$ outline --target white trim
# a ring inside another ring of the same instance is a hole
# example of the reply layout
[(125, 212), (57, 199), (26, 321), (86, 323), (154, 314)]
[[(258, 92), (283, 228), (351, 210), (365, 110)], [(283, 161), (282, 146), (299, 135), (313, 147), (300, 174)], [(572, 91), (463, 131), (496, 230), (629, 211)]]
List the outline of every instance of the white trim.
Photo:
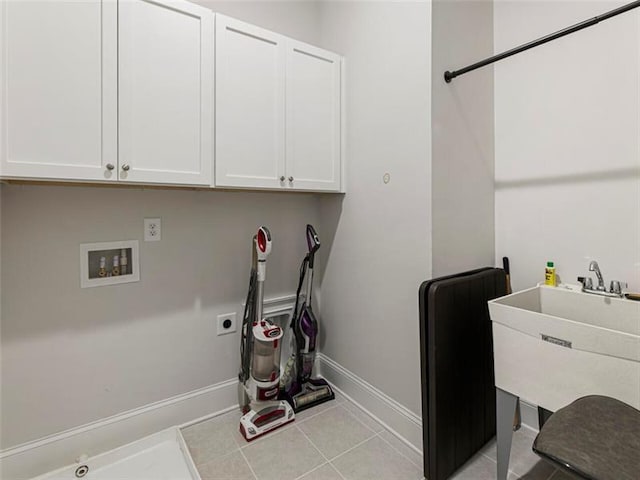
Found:
[[(292, 315), (295, 304), (296, 297), (295, 293), (286, 295), (264, 299), (263, 304), (263, 316), (266, 318), (282, 315)], [(244, 310), (246, 302), (242, 300), (241, 306), (241, 310)], [(304, 298), (304, 294), (301, 294), (301, 304)]]
[(538, 415), (537, 406), (533, 405), (524, 400), (520, 399), (521, 420), (521, 424), (536, 432), (539, 430), (538, 423)]
[(296, 297), (295, 294), (290, 294), (285, 296), (275, 297), (269, 298), (264, 300), (263, 305), (263, 312), (265, 316), (272, 316), (286, 314), (291, 314), (294, 306)]
[(215, 384), (134, 409), (0, 451), (0, 469), (3, 478), (29, 478), (71, 464), (81, 455), (94, 456), (167, 428), (191, 422), (194, 418), (216, 416), (214, 412), (223, 413), (232, 409), (237, 405), (237, 387), (238, 381), (234, 378)]
[(191, 474), (193, 480), (202, 480), (198, 470), (189, 451), (188, 447), (184, 438), (181, 431), (181, 427), (176, 427), (177, 439), (178, 444), (188, 468)]
[(393, 434), (415, 452), (422, 455), (422, 419), (404, 406), (355, 374), (325, 355), (319, 353), (317, 357), (321, 376), (331, 383), (337, 390), (384, 426), (389, 432)]

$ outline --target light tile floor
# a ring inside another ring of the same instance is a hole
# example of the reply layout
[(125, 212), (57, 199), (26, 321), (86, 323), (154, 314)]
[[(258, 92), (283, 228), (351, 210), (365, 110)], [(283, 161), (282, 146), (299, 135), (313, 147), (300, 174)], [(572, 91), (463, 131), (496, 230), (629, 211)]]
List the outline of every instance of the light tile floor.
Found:
[[(342, 396), (336, 394), (336, 400), (325, 403), (298, 414), (294, 422), (248, 444), (238, 431), (240, 412), (233, 412), (183, 428), (182, 433), (198, 470), (203, 480), (418, 480), (423, 478), (422, 457), (389, 432), (380, 424)], [(564, 475), (542, 461), (530, 450), (535, 434), (524, 427), (514, 434), (511, 458), (509, 480), (569, 480)], [(496, 473), (495, 455), (496, 448), (493, 440), (451, 478), (458, 480), (494, 480)]]

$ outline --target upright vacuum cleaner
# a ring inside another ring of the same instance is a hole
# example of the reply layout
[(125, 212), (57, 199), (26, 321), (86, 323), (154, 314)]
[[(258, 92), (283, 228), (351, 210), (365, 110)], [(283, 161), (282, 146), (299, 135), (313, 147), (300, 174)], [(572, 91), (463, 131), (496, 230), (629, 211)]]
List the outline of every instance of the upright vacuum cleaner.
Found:
[[(312, 225), (306, 225), (306, 235), (308, 250), (300, 268), (300, 276), (296, 294), (296, 302), (291, 323), (295, 345), (294, 352), (285, 369), (290, 371), (293, 363), (294, 373), (293, 378), (288, 385), (284, 385), (282, 397), (291, 405), (296, 413), (303, 410), (335, 398), (335, 394), (327, 382), (320, 378), (312, 378), (312, 371), (315, 361), (316, 345), (318, 334), (318, 322), (312, 309), (312, 291), (314, 260), (315, 254), (320, 247), (320, 242), (317, 234)], [(300, 296), (306, 273), (308, 274), (305, 300), (298, 311)]]
[(239, 430), (248, 442), (295, 419), (294, 409), (286, 402), (278, 399), (280, 375), (280, 353), (283, 334), (282, 328), (263, 318), (263, 289), (266, 273), (266, 259), (271, 250), (271, 236), (268, 229), (262, 225), (253, 239), (252, 245), (253, 260), (248, 293), (244, 311), (241, 335), (241, 364), (239, 379), (241, 387), (240, 396), (240, 405), (245, 415), (241, 416)]

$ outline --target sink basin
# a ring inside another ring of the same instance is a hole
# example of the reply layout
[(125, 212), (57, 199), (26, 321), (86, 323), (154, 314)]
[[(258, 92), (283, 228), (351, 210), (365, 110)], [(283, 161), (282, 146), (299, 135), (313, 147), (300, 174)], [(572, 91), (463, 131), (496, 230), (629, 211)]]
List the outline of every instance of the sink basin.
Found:
[(640, 302), (588, 294), (568, 287), (564, 288), (544, 286), (539, 286), (488, 302), (492, 321), (539, 338), (543, 335), (552, 337), (551, 342), (555, 339), (569, 341), (572, 349), (594, 352), (632, 360), (640, 361)]
[(541, 285), (490, 301), (489, 310), (493, 325), (496, 386), (553, 411), (584, 395), (595, 394), (609, 395), (640, 409), (640, 302), (583, 293), (578, 286), (554, 287)]

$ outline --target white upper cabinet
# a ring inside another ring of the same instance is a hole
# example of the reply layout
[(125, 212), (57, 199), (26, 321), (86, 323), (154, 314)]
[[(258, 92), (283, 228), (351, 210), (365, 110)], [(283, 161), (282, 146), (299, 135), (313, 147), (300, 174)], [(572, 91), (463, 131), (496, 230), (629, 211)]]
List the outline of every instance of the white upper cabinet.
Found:
[(296, 189), (338, 191), (341, 187), (341, 113), (340, 109), (341, 81), (341, 58), (337, 55), (297, 41), (289, 40), (287, 44), (286, 105), (286, 166), (288, 187)]
[(134, 182), (210, 185), (211, 181), (213, 146), (213, 11), (187, 2), (172, 0), (122, 0), (120, 4), (118, 19), (119, 113), (119, 179)]
[(106, 168), (108, 164), (115, 166), (117, 161), (117, 4), (113, 1), (86, 0), (81, 2), (45, 1), (0, 1), (0, 175), (7, 177), (20, 177), (89, 180), (108, 180), (115, 177), (115, 172)]
[(0, 174), (4, 177), (90, 181), (124, 181), (150, 183), (211, 185), (213, 146), (213, 12), (184, 1), (153, 0), (4, 1), (0, 2), (0, 29), (2, 44), (0, 51), (1, 111)]
[(216, 111), (215, 186), (278, 188), (285, 184), (285, 144), (284, 140), (285, 122), (285, 37), (221, 15), (216, 15)]
[(341, 58), (337, 55), (254, 26), (216, 14), (216, 131), (215, 186), (323, 191), (341, 191)]
[(318, 191), (342, 191), (341, 122), (342, 57), (226, 16), (183, 0), (0, 0), (0, 178), (15, 178), (211, 186), (262, 189)]
[(211, 184), (213, 123), (213, 54), (214, 34), (213, 14), (210, 10), (184, 1), (168, 0), (122, 0), (119, 4), (119, 166), (118, 175), (120, 180), (145, 183), (199, 184), (207, 185)]

